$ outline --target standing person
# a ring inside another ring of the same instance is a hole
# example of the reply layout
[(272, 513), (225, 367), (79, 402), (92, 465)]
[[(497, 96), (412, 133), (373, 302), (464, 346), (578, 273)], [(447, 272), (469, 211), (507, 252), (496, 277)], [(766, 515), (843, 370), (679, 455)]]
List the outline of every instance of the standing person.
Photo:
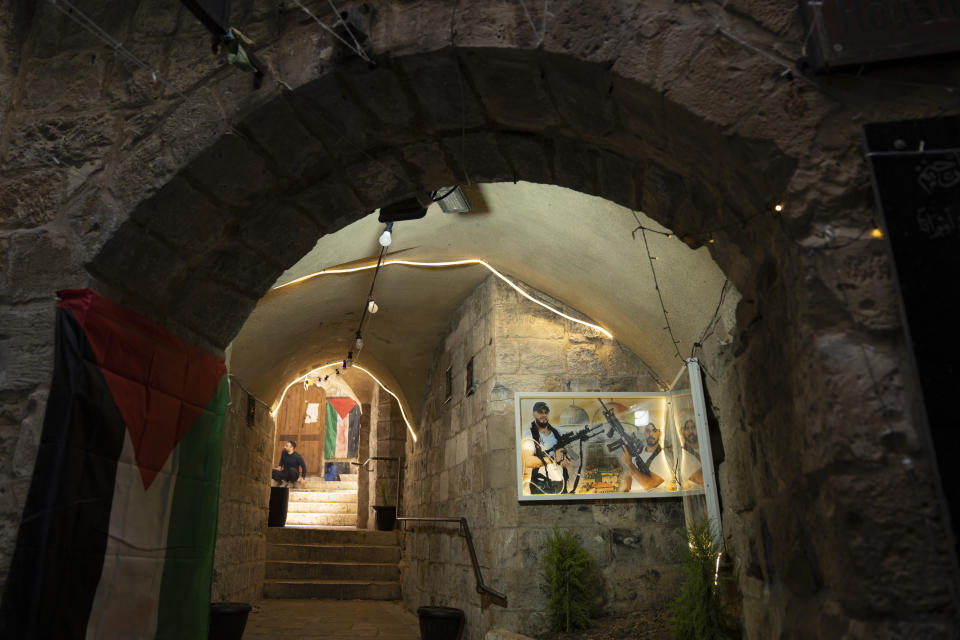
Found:
[(565, 449), (556, 448), (561, 435), (549, 422), (549, 407), (544, 401), (537, 401), (533, 407), (533, 419), (530, 425), (530, 439), (524, 439), (522, 446), (522, 456), (524, 469), (531, 469), (529, 481), (531, 494), (558, 494), (563, 492), (568, 475), (567, 468), (572, 462), (566, 458)]
[(652, 421), (644, 429), (645, 445), (640, 456), (649, 469), (650, 473), (644, 475), (635, 465), (626, 447), (622, 447), (620, 461), (627, 472), (619, 488), (619, 492), (639, 492), (648, 491), (661, 485), (670, 474), (668, 465), (662, 453), (660, 438), (661, 432)]
[(272, 477), (274, 481), (281, 482), (285, 481), (303, 483), (307, 470), (305, 463), (301, 455), (295, 451), (296, 445), (296, 441), (287, 441), (284, 445), (284, 450), (281, 455), (279, 465), (272, 470)]
[(698, 438), (695, 422), (687, 419), (681, 429), (681, 435), (683, 442), (681, 468), (681, 479), (685, 488), (689, 487), (690, 483), (697, 485), (704, 485), (702, 466), (700, 456)]

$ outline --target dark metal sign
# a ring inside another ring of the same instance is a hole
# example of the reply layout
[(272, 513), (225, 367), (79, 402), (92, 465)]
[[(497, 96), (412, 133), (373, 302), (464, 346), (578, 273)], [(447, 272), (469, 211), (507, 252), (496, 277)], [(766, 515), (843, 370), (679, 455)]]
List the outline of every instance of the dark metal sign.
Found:
[(805, 45), (806, 53), (815, 68), (821, 70), (841, 66), (956, 51), (960, 51), (960, 0), (799, 0), (800, 12), (804, 20), (806, 37)]
[(960, 343), (957, 339), (960, 298), (957, 289), (960, 278), (960, 116), (910, 121), (868, 124), (864, 128), (868, 157), (901, 298), (901, 310), (908, 343), (912, 349), (915, 371), (920, 384), (922, 403), (937, 464), (941, 474), (941, 486), (954, 533), (960, 531), (960, 485), (950, 470), (956, 467), (956, 452), (960, 450), (960, 420), (956, 408), (956, 400), (960, 386)]

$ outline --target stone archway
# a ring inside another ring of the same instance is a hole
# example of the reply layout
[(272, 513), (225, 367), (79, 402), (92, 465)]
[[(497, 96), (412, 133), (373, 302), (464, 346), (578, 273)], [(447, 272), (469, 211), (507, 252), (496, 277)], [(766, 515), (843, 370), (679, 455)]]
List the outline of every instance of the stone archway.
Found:
[[(870, 217), (869, 185), (857, 144), (857, 121), (936, 112), (946, 103), (915, 88), (892, 100), (878, 101), (839, 81), (820, 86), (784, 74), (775, 46), (781, 37), (797, 42), (797, 19), (765, 7), (719, 9), (711, 5), (655, 6), (558, 4), (542, 33), (533, 28), (519, 4), (382, 3), (377, 3), (370, 34), (378, 65), (374, 70), (340, 55), (291, 14), (245, 14), (264, 47), (259, 53), (281, 81), (253, 93), (247, 77), (197, 68), (184, 75), (188, 99), (124, 116), (121, 126), (136, 129), (87, 152), (68, 179), (28, 158), (19, 159), (33, 180), (52, 175), (63, 183), (52, 197), (63, 209), (55, 223), (8, 239), (10, 259), (33, 264), (69, 245), (70, 259), (21, 281), (15, 268), (3, 280), (15, 304), (32, 301), (31, 292), (75, 281), (79, 263), (122, 301), (213, 348), (225, 347), (274, 278), (308, 249), (314, 238), (413, 191), (463, 181), (527, 180), (563, 185), (643, 210), (676, 232), (693, 232), (747, 219), (780, 198), (787, 202), (791, 232), (812, 245), (828, 223), (840, 235), (854, 235)], [(759, 637), (803, 630), (930, 628), (951, 600), (935, 496), (918, 429), (884, 253), (875, 245), (856, 244), (829, 257), (805, 254), (766, 227), (728, 227), (712, 254), (744, 295), (734, 347), (707, 358), (718, 379), (708, 386), (719, 417), (729, 466), (722, 473), (728, 539), (737, 557), (747, 631)], [(126, 98), (104, 101), (136, 103), (144, 80), (95, 58), (87, 70), (89, 43), (58, 38), (34, 24), (19, 77), (23, 88), (47, 73), (101, 74), (108, 88), (126, 86)], [(191, 43), (199, 38), (183, 16), (143, 12), (129, 18), (130, 30)], [(17, 128), (7, 139), (28, 140), (44, 110), (33, 87), (22, 89), (12, 111)], [(15, 390), (35, 405), (17, 410), (25, 434), (36, 421), (42, 381)], [(885, 414), (857, 363), (863, 353), (889, 399)], [(23, 435), (14, 463), (28, 465), (36, 446)], [(920, 529), (935, 532), (928, 546), (905, 543)], [(906, 456), (918, 460), (916, 476), (892, 463)], [(44, 87), (65, 102), (77, 87)], [(821, 610), (833, 616), (822, 628), (811, 627)], [(185, 52), (166, 44), (171, 65)]]

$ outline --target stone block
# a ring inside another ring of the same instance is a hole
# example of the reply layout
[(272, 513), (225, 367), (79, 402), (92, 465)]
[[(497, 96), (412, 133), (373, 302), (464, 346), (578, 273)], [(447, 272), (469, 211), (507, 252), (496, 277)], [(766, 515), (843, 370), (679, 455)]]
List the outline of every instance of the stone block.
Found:
[(364, 204), (360, 202), (344, 175), (337, 173), (316, 183), (293, 196), (292, 201), (308, 214), (323, 233), (331, 233), (358, 219), (368, 212)]
[(155, 196), (144, 202), (131, 213), (131, 218), (137, 223), (174, 247), (180, 255), (187, 257), (203, 251), (217, 242), (228, 224), (232, 222), (232, 217), (191, 186), (186, 179), (178, 177), (161, 188)]
[(597, 163), (596, 150), (568, 138), (559, 137), (554, 140), (554, 168), (556, 184), (584, 193), (592, 195), (603, 195), (598, 192), (597, 183)]
[(561, 119), (554, 105), (542, 73), (533, 55), (521, 52), (503, 52), (492, 50), (467, 50), (460, 53), (489, 116), (496, 122), (506, 128), (527, 131), (541, 131), (561, 123)]
[(301, 121), (307, 124), (323, 141), (327, 149), (333, 156), (342, 158), (359, 157), (363, 152), (380, 144), (381, 136), (385, 134), (374, 118), (345, 91), (339, 78), (332, 74), (328, 74), (305, 84), (297, 90), (293, 103), (295, 108), (301, 115)]
[(665, 95), (670, 100), (674, 101), (710, 122), (726, 127), (738, 122), (754, 110), (779, 82), (783, 68), (721, 35), (715, 35), (693, 58), (686, 73), (671, 82)]
[(387, 154), (367, 159), (345, 168), (345, 174), (354, 191), (369, 209), (373, 209), (400, 201), (415, 194), (419, 186), (406, 172), (405, 167), (394, 157)]
[[(532, 29), (521, 4), (500, 0), (499, 1), (459, 5), (456, 12), (452, 38), (458, 48), (473, 47), (482, 47), (490, 50), (535, 49), (539, 43), (541, 28)], [(538, 7), (531, 7), (536, 16)]]
[(190, 165), (188, 169), (190, 176), (202, 185), (209, 195), (230, 206), (244, 207), (250, 204), (252, 198), (265, 193), (277, 184), (277, 179), (269, 169), (266, 160), (245, 140), (232, 132), (224, 135), (196, 158)]
[(643, 167), (634, 161), (609, 153), (601, 151), (597, 155), (597, 183), (598, 193), (607, 199), (629, 209), (637, 209), (640, 198), (640, 186), (643, 180)]
[(168, 79), (159, 72), (167, 52), (167, 43), (165, 38), (148, 38), (129, 41), (125, 46), (131, 53), (151, 68), (145, 69), (122, 55), (113, 56), (106, 66), (103, 93), (110, 106), (125, 108), (139, 108), (159, 100), (169, 89), (163, 81)]
[(420, 142), (414, 142), (404, 146), (402, 150), (404, 162), (414, 168), (412, 175), (417, 182), (429, 189), (438, 189), (445, 186), (451, 186), (458, 183), (458, 179), (455, 175), (454, 170), (450, 168), (438, 142), (428, 140)]
[[(212, 77), (219, 73), (242, 73), (238, 70), (234, 71), (226, 66), (221, 57), (213, 54), (210, 47), (210, 37), (204, 29), (202, 35), (184, 30), (181, 26), (176, 35), (170, 40), (169, 51), (167, 58), (168, 68), (177, 72), (169, 73), (165, 77), (172, 87), (165, 90), (171, 98), (178, 92), (189, 94), (193, 90), (209, 82)], [(188, 11), (182, 11), (183, 16), (187, 16), (191, 27), (201, 24)]]
[(567, 347), (564, 354), (565, 358), (566, 370), (568, 374), (580, 375), (589, 374), (599, 375), (604, 373), (604, 369), (595, 348), (588, 345), (572, 345)]
[(107, 113), (81, 114), (60, 113), (44, 117), (31, 117), (11, 123), (11, 139), (6, 148), (7, 156), (5, 164), (7, 168), (26, 167), (36, 167), (42, 164), (52, 168), (61, 166), (68, 171), (78, 172), (86, 165), (101, 167), (103, 156), (117, 138), (112, 115)]
[(460, 135), (444, 137), (441, 144), (450, 162), (450, 169), (460, 176), (458, 182), (501, 182), (515, 180), (511, 168), (497, 146), (497, 136), (491, 133), (468, 133)]
[[(182, 259), (167, 245), (134, 222), (128, 220), (115, 232), (101, 250), (90, 265), (91, 272), (97, 277), (114, 286), (121, 286), (126, 290), (139, 292), (155, 301), (164, 300), (171, 289), (171, 285), (182, 264)], [(130, 265), (137, 265), (133, 270)]]
[(0, 177), (0, 230), (28, 229), (43, 225), (55, 219), (58, 213), (58, 207), (64, 195), (66, 176), (64, 170), (48, 169), (36, 169), (10, 172)]
[(489, 629), (484, 636), (484, 640), (534, 640), (530, 637), (501, 628), (495, 628), (493, 629)]
[(177, 29), (177, 11), (171, 11), (169, 4), (163, 0), (146, 0), (137, 5), (133, 20), (133, 29), (137, 35), (170, 35)]
[(285, 96), (279, 96), (256, 110), (244, 119), (241, 130), (258, 144), (268, 155), (285, 181), (295, 181), (305, 176), (326, 174), (335, 168), (336, 162), (327, 152), (319, 140), (299, 121), (295, 111)]
[(405, 81), (393, 70), (383, 66), (354, 72), (348, 71), (340, 74), (339, 81), (367, 111), (371, 112), (384, 128), (407, 128), (413, 126), (414, 116), (413, 108), (406, 95), (420, 91), (417, 84), (407, 87)]
[(408, 85), (414, 87), (414, 98), (422, 119), (422, 126), (430, 132), (469, 129), (481, 126), (486, 120), (481, 104), (465, 75), (466, 71), (462, 69), (455, 49), (450, 49), (449, 55), (418, 55), (401, 57), (396, 63), (407, 80)]
[[(623, 49), (611, 70), (612, 74), (632, 81), (647, 89), (660, 93), (669, 87), (672, 82), (686, 74), (688, 64), (698, 52), (707, 33), (714, 27), (698, 21), (680, 21), (665, 13), (649, 16), (644, 23), (636, 38), (632, 39)], [(620, 99), (619, 85), (614, 86), (615, 101)]]
[(609, 135), (616, 127), (614, 106), (610, 97), (612, 86), (609, 73), (599, 65), (590, 64), (558, 57), (549, 56), (544, 59), (543, 69), (550, 93), (554, 98), (556, 109), (565, 121), (567, 134), (572, 137), (589, 138), (603, 137)]
[(546, 340), (531, 340), (524, 341), (520, 345), (520, 369), (527, 373), (549, 374), (562, 372), (564, 368), (562, 344), (558, 342)]
[(193, 331), (210, 340), (215, 345), (221, 348), (226, 347), (235, 336), (256, 304), (257, 297), (248, 297), (228, 287), (203, 278), (193, 278), (177, 284), (176, 293), (172, 305), (175, 320)]
[(534, 134), (518, 132), (497, 133), (497, 141), (501, 152), (511, 165), (515, 181), (521, 180), (533, 183), (548, 184), (554, 184), (552, 168), (551, 153), (548, 142), (542, 138)]
[(618, 5), (599, 0), (586, 0), (576, 3), (562, 4), (550, 8), (545, 26), (546, 30), (543, 47), (545, 51), (574, 59), (596, 61), (606, 63), (617, 58), (625, 44), (637, 38), (645, 23), (652, 16), (662, 12), (667, 15), (674, 15), (681, 12), (678, 8), (672, 7), (664, 12), (663, 5), (648, 3), (641, 5)]
[(517, 306), (498, 305), (495, 317), (496, 340), (498, 345), (502, 345), (504, 340), (511, 339), (561, 340), (564, 336), (564, 321), (548, 311), (537, 308), (527, 301), (521, 301)]
[(10, 301), (22, 301), (44, 297), (52, 299), (55, 291), (63, 288), (80, 287), (87, 285), (87, 275), (83, 269), (80, 256), (75, 254), (75, 243), (72, 237), (55, 229), (37, 229), (10, 235), (7, 247), (0, 246), (0, 255), (5, 254), (5, 264), (0, 263), (0, 282), (3, 286), (3, 290)]
[[(55, 312), (53, 295), (47, 300), (0, 308), (0, 360), (4, 361), (4, 366), (0, 371), (0, 389), (7, 390), (31, 389), (49, 382), (52, 369), (54, 346), (54, 326)], [(11, 422), (19, 422), (23, 415), (19, 415), (10, 417)]]
[(109, 58), (101, 47), (88, 52), (72, 51), (47, 60), (32, 60), (24, 66), (21, 72), (23, 78), (21, 84), (24, 89), (19, 98), (18, 108), (28, 111), (63, 113), (81, 111), (95, 107), (101, 100), (100, 91), (106, 63)]
[(321, 234), (315, 223), (295, 207), (281, 202), (248, 211), (241, 222), (240, 239), (249, 247), (256, 249), (258, 253), (268, 256), (272, 263), (290, 267), (312, 249)]

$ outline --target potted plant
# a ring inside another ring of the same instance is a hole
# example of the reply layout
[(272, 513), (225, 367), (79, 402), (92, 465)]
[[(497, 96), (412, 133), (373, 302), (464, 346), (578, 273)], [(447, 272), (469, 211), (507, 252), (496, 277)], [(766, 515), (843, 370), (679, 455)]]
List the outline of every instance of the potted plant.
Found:
[(375, 528), (380, 531), (391, 531), (395, 528), (397, 513), (397, 507), (394, 505), (388, 505), (387, 495), (385, 483), (377, 482), (377, 490), (381, 504), (372, 506), (375, 513)]

